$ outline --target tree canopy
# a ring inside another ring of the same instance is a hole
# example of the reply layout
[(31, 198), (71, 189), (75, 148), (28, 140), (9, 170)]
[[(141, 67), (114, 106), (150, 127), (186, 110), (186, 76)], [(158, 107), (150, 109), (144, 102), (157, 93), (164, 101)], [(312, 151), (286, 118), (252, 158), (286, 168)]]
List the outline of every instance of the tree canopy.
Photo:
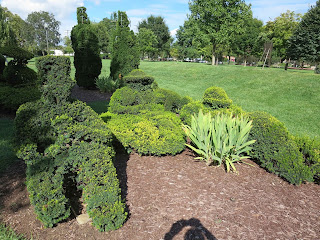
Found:
[(149, 29), (150, 30), (156, 35), (157, 39), (157, 46), (158, 54), (164, 57), (165, 54), (169, 52), (171, 40), (169, 29), (165, 22), (163, 17), (159, 16), (154, 16), (152, 15), (145, 19), (140, 22), (138, 26), (139, 32), (141, 28)]
[(33, 12), (27, 16), (26, 21), (29, 27), (26, 37), (30, 44), (39, 48), (44, 54), (44, 50), (47, 48), (47, 40), (49, 47), (57, 46), (60, 41), (60, 35), (59, 30), (60, 22), (55, 19), (53, 14), (43, 11), (38, 12)]
[(315, 6), (312, 6), (307, 13), (303, 16), (301, 21), (298, 25), (296, 29), (293, 34), (289, 40), (288, 53), (287, 51), (289, 57), (294, 60), (308, 61), (318, 63), (320, 62), (320, 0), (318, 0)]
[(208, 36), (212, 45), (212, 64), (214, 64), (216, 59), (217, 49), (218, 46), (221, 45), (225, 47), (230, 47), (232, 41), (236, 35), (243, 33), (244, 29), (243, 27), (245, 22), (251, 15), (251, 6), (246, 5), (244, 0), (227, 0), (229, 1), (222, 0), (189, 0), (189, 6), (191, 13), (190, 17), (194, 19), (198, 25)]
[(140, 28), (138, 33), (137, 35), (137, 39), (139, 50), (141, 54), (142, 60), (145, 56), (146, 53), (148, 56), (149, 57), (153, 57), (157, 50), (157, 47), (156, 49), (158, 42), (157, 37), (153, 32), (152, 30), (144, 28)]

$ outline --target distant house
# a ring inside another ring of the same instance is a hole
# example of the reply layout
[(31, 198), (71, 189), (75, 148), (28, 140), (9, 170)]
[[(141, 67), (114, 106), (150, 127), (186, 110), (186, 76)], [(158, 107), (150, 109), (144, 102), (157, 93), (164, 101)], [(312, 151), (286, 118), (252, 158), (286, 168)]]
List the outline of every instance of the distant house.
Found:
[(57, 56), (63, 56), (64, 54), (62, 50), (51, 50), (54, 51), (54, 54), (52, 55)]

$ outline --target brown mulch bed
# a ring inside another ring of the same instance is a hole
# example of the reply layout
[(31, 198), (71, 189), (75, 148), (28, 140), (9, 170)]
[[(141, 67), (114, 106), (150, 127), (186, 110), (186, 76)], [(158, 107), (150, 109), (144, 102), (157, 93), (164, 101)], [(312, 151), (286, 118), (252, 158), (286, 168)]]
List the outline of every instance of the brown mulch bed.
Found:
[(312, 183), (308, 183), (297, 186), (291, 185), (273, 174), (267, 172), (252, 162), (254, 167), (244, 164), (235, 165), (240, 174), (226, 173), (223, 167), (209, 167), (203, 162), (196, 161), (191, 151), (186, 150), (177, 156), (156, 157), (146, 156), (142, 157), (135, 153), (128, 155), (123, 153), (117, 155), (115, 162), (123, 194), (125, 196), (130, 215), (123, 227), (115, 231), (104, 233), (98, 232), (91, 224), (79, 225), (74, 218), (59, 224), (53, 228), (45, 229), (37, 219), (30, 204), (25, 185), (25, 165), (21, 162), (9, 168), (7, 172), (0, 177), (0, 204), (4, 206), (0, 211), (1, 220), (12, 227), (16, 231), (34, 239), (78, 239), (105, 239), (111, 240), (120, 239), (136, 240), (153, 239), (157, 240), (182, 239), (314, 239), (320, 239), (320, 186)]

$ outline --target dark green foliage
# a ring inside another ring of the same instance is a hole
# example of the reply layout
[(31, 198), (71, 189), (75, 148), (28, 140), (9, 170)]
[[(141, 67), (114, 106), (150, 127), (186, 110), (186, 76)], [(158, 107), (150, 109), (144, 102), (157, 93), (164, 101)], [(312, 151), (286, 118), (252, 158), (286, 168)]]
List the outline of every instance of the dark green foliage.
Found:
[(314, 174), (314, 180), (319, 183), (320, 183), (320, 140), (316, 138), (311, 139), (310, 137), (306, 136), (302, 137), (295, 137), (294, 139), (300, 151), (303, 155), (304, 156), (305, 164), (310, 167)]
[[(91, 88), (95, 88), (95, 79), (100, 75), (102, 66), (99, 49), (99, 42), (97, 37), (89, 21), (85, 12), (86, 8), (82, 7), (77, 9), (78, 25), (74, 26), (71, 33), (72, 47), (75, 53), (74, 58), (74, 63), (76, 70), (75, 76), (77, 83), (80, 87)], [(82, 18), (84, 18), (84, 22), (82, 22)]]
[(142, 70), (137, 69), (130, 71), (129, 75), (128, 75), (124, 77), (124, 83), (130, 87), (130, 88), (142, 91), (144, 91), (152, 88), (152, 83), (154, 82), (154, 78), (151, 76), (146, 75)]
[(307, 61), (316, 62), (316, 63), (320, 62), (320, 44), (319, 40), (320, 18), (320, 1), (318, 0), (315, 6), (312, 6), (306, 14), (302, 18), (293, 34), (289, 40), (288, 45), (287, 53), (288, 57), (294, 60)]
[[(69, 189), (79, 187), (78, 191), (82, 190), (84, 202), (87, 206), (87, 211), (95, 226), (101, 231), (113, 230), (121, 227), (126, 218), (125, 207), (120, 196), (119, 182), (116, 176), (116, 171), (112, 162), (114, 151), (111, 146), (112, 134), (103, 121), (93, 110), (84, 103), (78, 101), (71, 103), (67, 101), (69, 91), (65, 91), (73, 84), (68, 74), (71, 68), (65, 58), (60, 59), (48, 58), (40, 58), (37, 64), (44, 88), (41, 100), (34, 103), (26, 103), (18, 109), (15, 121), (16, 141), (20, 146), (19, 156), (27, 162), (27, 187), (30, 194), (30, 199), (35, 208), (36, 214), (46, 227), (51, 227), (70, 216), (70, 202), (67, 196)], [(65, 63), (60, 68), (56, 66), (56, 62)], [(45, 88), (51, 89), (54, 94), (49, 92)], [(74, 186), (70, 186), (70, 182), (74, 182)], [(67, 85), (66, 90), (63, 84)], [(60, 88), (62, 93), (58, 92)]]
[(314, 69), (315, 74), (320, 74), (320, 66), (318, 65), (316, 65), (315, 70)]
[(109, 112), (120, 114), (127, 114), (125, 113), (134, 114), (138, 114), (141, 110), (145, 109), (152, 110), (160, 110), (165, 108), (159, 104), (157, 104), (153, 102), (153, 90), (141, 91), (131, 88), (127, 86), (117, 90), (115, 91), (110, 100), (110, 105), (109, 103), (110, 108)]
[(3, 74), (3, 76), (7, 83), (12, 86), (22, 85), (35, 85), (37, 77), (37, 75), (35, 71), (23, 65), (14, 65), (10, 62), (8, 66), (4, 69)]
[(0, 84), (0, 105), (4, 108), (10, 110), (16, 111), (22, 103), (31, 102), (39, 99), (41, 95), (40, 91), (37, 87), (33, 86), (20, 86), (14, 87), (1, 83)]
[(110, 68), (110, 76), (114, 79), (125, 76), (130, 73), (134, 69), (138, 69), (139, 63), (140, 65), (139, 50), (136, 41), (136, 37), (133, 31), (130, 30), (128, 17), (125, 12), (118, 11), (117, 19), (117, 23), (114, 37), (113, 38), (113, 45), (112, 58)]
[(207, 89), (206, 90), (203, 97), (203, 103), (214, 109), (221, 108), (225, 108), (229, 107), (232, 103), (232, 102), (231, 98), (230, 100), (226, 93), (222, 88), (218, 87), (211, 87)]
[(1, 78), (2, 80), (1, 76), (3, 73), (4, 67), (5, 69), (5, 60), (6, 60), (4, 56), (1, 54), (0, 55), (0, 83), (2, 81)]
[(69, 75), (71, 70), (70, 65), (70, 57), (65, 57), (45, 56), (36, 59), (36, 66), (38, 69), (38, 75), (39, 81), (42, 86), (41, 90), (42, 92), (42, 99), (45, 103), (50, 104), (58, 105), (66, 102), (70, 96), (71, 90), (75, 83)]
[(284, 178), (291, 183), (298, 185), (305, 181), (313, 181), (313, 175), (309, 168), (304, 163), (304, 159), (292, 137), (289, 133), (284, 124), (269, 114), (262, 112), (255, 112), (251, 113), (248, 113), (248, 117), (253, 121), (253, 126), (250, 132), (249, 140), (256, 140), (250, 153), (251, 157), (257, 160), (260, 165), (269, 171), (278, 175)]
[(13, 46), (11, 45), (9, 46), (8, 46), (0, 48), (0, 54), (5, 55), (8, 57), (14, 58), (20, 62), (29, 60), (34, 57), (34, 55), (28, 51), (25, 50), (17, 46)]
[(169, 154), (174, 155), (181, 152), (185, 147), (185, 136), (181, 127), (181, 121), (174, 113), (162, 111), (143, 111), (138, 115), (127, 114), (119, 115), (108, 113), (102, 114), (101, 116), (108, 124), (108, 126), (116, 137), (123, 145), (125, 147), (129, 149), (135, 149), (139, 154), (146, 155), (164, 155)]
[(187, 104), (192, 101), (192, 99), (188, 97), (183, 97), (183, 98), (177, 93), (173, 91), (165, 89), (159, 88), (154, 91), (154, 101), (155, 103), (163, 105), (166, 111), (170, 111), (172, 112), (179, 113), (183, 106)]

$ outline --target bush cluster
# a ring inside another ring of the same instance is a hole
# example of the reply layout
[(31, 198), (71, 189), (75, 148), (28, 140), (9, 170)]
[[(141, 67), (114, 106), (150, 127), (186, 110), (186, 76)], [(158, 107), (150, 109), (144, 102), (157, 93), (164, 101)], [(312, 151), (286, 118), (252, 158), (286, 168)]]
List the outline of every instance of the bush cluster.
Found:
[[(112, 134), (103, 121), (92, 109), (81, 102), (77, 101), (70, 103), (68, 94), (73, 84), (68, 75), (70, 66), (63, 64), (59, 67), (56, 62), (66, 63), (65, 58), (55, 58), (45, 57), (38, 60), (39, 73), (43, 83), (42, 98), (34, 103), (26, 103), (19, 108), (15, 120), (16, 139), (20, 147), (17, 155), (27, 162), (27, 187), (30, 194), (30, 198), (38, 217), (46, 227), (51, 227), (70, 216), (70, 201), (66, 195), (67, 191), (71, 188), (76, 188), (82, 192), (84, 203), (88, 205), (86, 209), (94, 224), (100, 231), (114, 230), (121, 227), (126, 218), (125, 206), (121, 199), (119, 184), (113, 164), (114, 151), (111, 144)], [(52, 89), (51, 94), (46, 88)]]
[(112, 95), (109, 106), (109, 112), (102, 115), (103, 119), (107, 122), (109, 127), (118, 140), (128, 149), (135, 149), (139, 154), (150, 155), (155, 155), (176, 154), (182, 151), (185, 147), (185, 139), (184, 134), (181, 128), (181, 122), (178, 116), (171, 112), (176, 112), (188, 99), (182, 98), (177, 94), (163, 89), (157, 88), (152, 77), (148, 77), (140, 70), (133, 70), (125, 79), (126, 86), (118, 90)]
[[(34, 56), (27, 51), (18, 47), (12, 46), (8, 46), (6, 47), (0, 48), (0, 94), (0, 103), (1, 107), (9, 110), (16, 111), (19, 106), (24, 103), (29, 101), (33, 101), (39, 99), (40, 93), (36, 83), (37, 75), (35, 71), (31, 69), (26, 66), (28, 60)], [(2, 54), (14, 58), (8, 64), (8, 66), (5, 66), (5, 59)]]
[(108, 93), (112, 93), (116, 91), (120, 86), (121, 84), (119, 79), (114, 80), (110, 77), (106, 77), (102, 76), (103, 77), (100, 77), (95, 80), (95, 84), (98, 89), (103, 93), (108, 92)]
[(253, 120), (253, 127), (250, 133), (250, 139), (256, 140), (250, 155), (253, 158), (257, 160), (260, 165), (269, 171), (278, 175), (284, 178), (291, 183), (298, 185), (305, 181), (313, 181), (313, 176), (312, 172), (308, 166), (304, 164), (304, 158), (293, 138), (285, 127), (284, 124), (269, 114), (262, 112), (253, 112), (247, 114), (250, 119)]
[(102, 114), (101, 117), (107, 122), (109, 127), (113, 133), (126, 149), (135, 149), (139, 154), (146, 155), (174, 155), (182, 151), (185, 147), (185, 137), (183, 132), (181, 129), (181, 123), (178, 117), (173, 113), (161, 110), (159, 111), (142, 110), (139, 114), (135, 115), (131, 114), (124, 114), (118, 115), (110, 113), (110, 112)]

